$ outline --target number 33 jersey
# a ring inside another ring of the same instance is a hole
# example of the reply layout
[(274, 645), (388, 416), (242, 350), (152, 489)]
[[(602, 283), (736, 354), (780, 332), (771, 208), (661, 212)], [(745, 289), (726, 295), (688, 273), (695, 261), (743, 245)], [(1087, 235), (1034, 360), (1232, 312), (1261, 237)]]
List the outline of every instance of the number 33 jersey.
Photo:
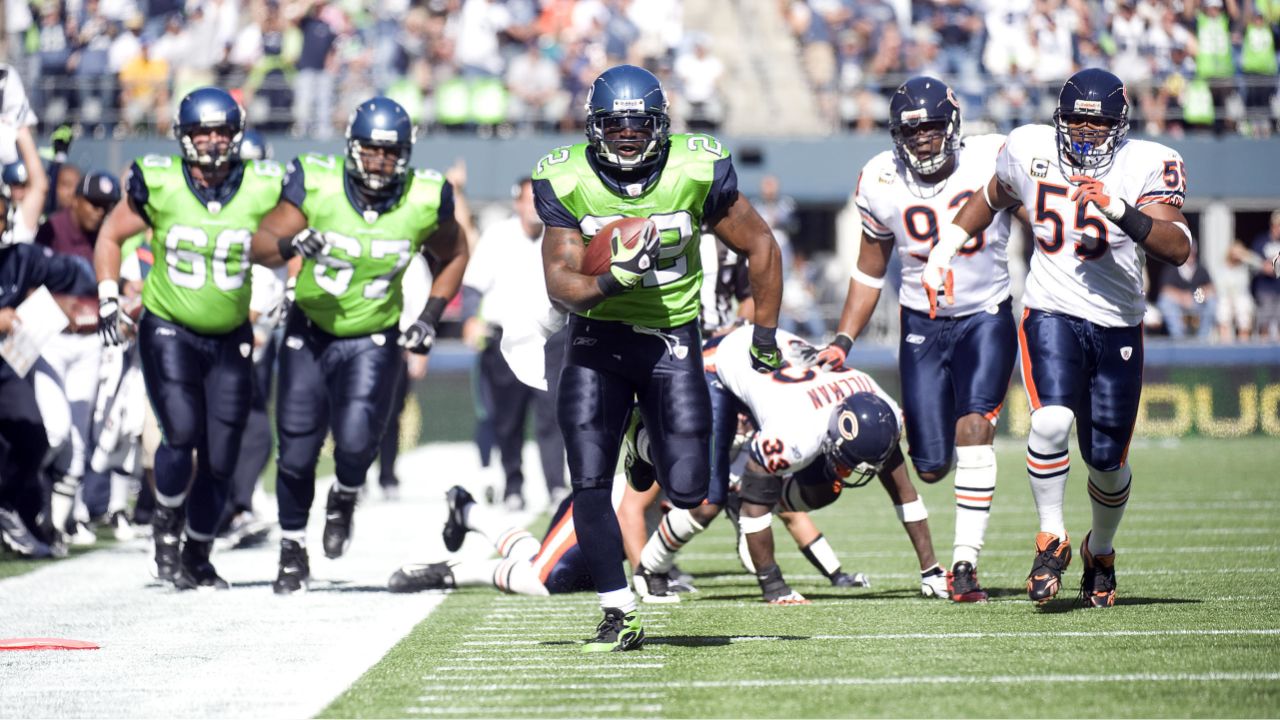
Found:
[(244, 162), (237, 181), (234, 170), (229, 182), (237, 185), (231, 197), (205, 204), (190, 187), (180, 157), (148, 155), (132, 164), (125, 185), (133, 207), (153, 229), (154, 270), (148, 274), (143, 291), (143, 305), (149, 312), (201, 334), (222, 335), (238, 327), (247, 321), (251, 293), (249, 248), (252, 235), (261, 220), (278, 202), (283, 167), (271, 161)]
[[(929, 312), (929, 303), (921, 282), (921, 275), (930, 250), (937, 241), (940, 227), (949, 224), (971, 195), (980, 194), (994, 172), (996, 155), (1005, 139), (1003, 135), (992, 134), (966, 137), (959, 151), (955, 171), (943, 182), (925, 186), (889, 151), (881, 152), (863, 167), (854, 199), (862, 216), (863, 233), (873, 239), (894, 243), (902, 266), (902, 281), (898, 300), (902, 306), (921, 312)], [(997, 305), (1010, 295), (1010, 282), (1007, 267), (1007, 244), (1012, 213), (998, 213), (990, 228), (967, 242), (951, 263), (954, 279), (955, 304), (939, 303), (936, 314), (946, 317), (965, 316)]]
[[(1029, 125), (1014, 129), (997, 159), (996, 176), (1005, 189), (1025, 206), (1035, 237), (1035, 246), (1022, 302), (1026, 307), (1078, 317), (1105, 327), (1137, 326), (1144, 316), (1143, 271), (1145, 257), (1133, 241), (1089, 203), (1078, 204), (1070, 200), (1077, 187), (1067, 179), (1074, 171), (1059, 164), (1056, 129), (1043, 125)], [(1101, 179), (1111, 198), (1123, 199), (1138, 209), (1160, 202), (1181, 208), (1186, 190), (1185, 168), (1178, 152), (1157, 143), (1130, 139), (1119, 148), (1112, 164)]]
[(345, 190), (344, 158), (313, 154), (296, 158), (287, 168), (282, 199), (299, 207), (311, 228), (323, 233), (328, 245), (323, 255), (303, 260), (296, 286), (296, 304), (318, 328), (337, 337), (352, 337), (377, 333), (397, 324), (402, 310), (403, 294), (401, 279), (411, 259), (438, 226), (440, 216), (453, 217), (453, 200), (451, 187), (440, 173), (429, 169), (409, 172), (400, 201), (383, 213), (363, 214), (355, 209)]
[(902, 414), (898, 405), (869, 375), (851, 368), (829, 371), (792, 364), (800, 359), (796, 354), (796, 348), (806, 344), (797, 336), (783, 330), (777, 331), (777, 342), (788, 364), (773, 373), (759, 373), (751, 365), (748, 349), (752, 340), (752, 326), (744, 326), (728, 334), (714, 347), (703, 351), (707, 372), (714, 372), (724, 387), (748, 408), (759, 429), (752, 440), (749, 449), (752, 457), (772, 474), (781, 475), (798, 471), (820, 457), (832, 410), (846, 397), (856, 392), (872, 392), (880, 396), (893, 408), (902, 427)]

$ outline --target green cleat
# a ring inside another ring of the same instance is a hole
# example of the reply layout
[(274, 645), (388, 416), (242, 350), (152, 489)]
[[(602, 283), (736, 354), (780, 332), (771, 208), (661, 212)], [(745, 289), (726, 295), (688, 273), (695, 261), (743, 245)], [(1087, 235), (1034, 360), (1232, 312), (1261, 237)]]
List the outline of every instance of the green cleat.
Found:
[(646, 637), (635, 611), (625, 614), (620, 610), (613, 608), (604, 608), (604, 618), (598, 626), (596, 638), (586, 642), (582, 647), (583, 652), (603, 652), (637, 650), (641, 648)]

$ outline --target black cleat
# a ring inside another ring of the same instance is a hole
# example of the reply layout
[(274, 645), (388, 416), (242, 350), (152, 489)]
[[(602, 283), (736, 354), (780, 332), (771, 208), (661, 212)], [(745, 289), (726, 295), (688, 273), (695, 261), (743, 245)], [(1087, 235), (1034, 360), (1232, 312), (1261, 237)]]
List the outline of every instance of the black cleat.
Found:
[(335, 481), (329, 491), (326, 504), (326, 520), (322, 536), (322, 543), (325, 556), (330, 559), (340, 558), (350, 546), (353, 528), (353, 517), (358, 499), (358, 492), (342, 492)]
[(155, 576), (160, 582), (172, 584), (177, 582), (180, 571), (180, 553), (181, 535), (185, 522), (185, 514), (183, 506), (172, 508), (157, 504), (152, 519), (152, 524), (155, 553)]
[(1041, 605), (1052, 599), (1061, 589), (1061, 574), (1069, 566), (1072, 556), (1069, 539), (1060, 539), (1053, 533), (1039, 532), (1036, 539), (1037, 554), (1032, 569), (1027, 578), (1027, 588), (1030, 599)]
[(458, 552), (468, 531), (465, 522), (465, 512), (468, 505), (476, 503), (474, 498), (463, 486), (455, 485), (446, 492), (446, 496), (448, 508), (448, 516), (442, 532), (442, 536), (445, 547), (450, 552)]
[(644, 631), (635, 612), (626, 613), (614, 608), (604, 608), (604, 617), (597, 627), (596, 636), (581, 647), (583, 652), (612, 652), (637, 650), (642, 648), (645, 637)]
[(452, 589), (456, 587), (456, 581), (448, 563), (440, 562), (427, 564), (409, 564), (401, 567), (388, 579), (388, 591), (395, 593), (409, 593), (427, 590), (439, 590)]
[(970, 563), (966, 561), (959, 561), (954, 564), (952, 570), (947, 577), (947, 585), (951, 601), (959, 603), (983, 603), (988, 601), (988, 594), (980, 585), (976, 568)]
[(278, 595), (287, 595), (308, 589), (310, 576), (308, 555), (305, 547), (295, 540), (287, 539), (282, 539), (279, 560), (278, 575), (272, 585), (274, 593)]
[(689, 573), (684, 571), (677, 566), (673, 565), (671, 569), (667, 572), (667, 580), (669, 590), (676, 593), (681, 593), (698, 592), (697, 588), (693, 584), (693, 576)]
[(772, 605), (807, 605), (811, 603), (804, 596), (790, 588), (783, 577), (780, 568), (775, 564), (756, 574), (765, 602)]
[(230, 587), (229, 583), (219, 576), (209, 559), (212, 548), (212, 541), (197, 541), (188, 537), (182, 547), (180, 569), (175, 585), (180, 590), (194, 589), (199, 590), (211, 589), (216, 590), (224, 590)]
[(1095, 555), (1088, 549), (1089, 538), (1087, 535), (1081, 550), (1085, 566), (1081, 586), (1081, 598), (1084, 606), (1094, 608), (1108, 608), (1114, 606), (1117, 585), (1114, 565), (1116, 554), (1114, 550), (1106, 555)]
[(852, 574), (839, 570), (832, 574), (829, 579), (832, 586), (846, 588), (864, 588), (872, 586), (869, 580), (865, 573), (857, 572)]
[(668, 577), (667, 573), (657, 573), (649, 570), (641, 566), (634, 576), (634, 582), (636, 591), (645, 603), (675, 603), (680, 601), (680, 597), (670, 590)]

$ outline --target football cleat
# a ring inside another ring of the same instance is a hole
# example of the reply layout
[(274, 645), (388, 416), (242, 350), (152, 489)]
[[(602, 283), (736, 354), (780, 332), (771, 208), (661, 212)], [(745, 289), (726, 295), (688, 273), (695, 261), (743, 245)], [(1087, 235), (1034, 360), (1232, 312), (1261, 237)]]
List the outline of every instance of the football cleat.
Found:
[(636, 591), (645, 603), (675, 603), (680, 601), (679, 595), (669, 589), (669, 581), (667, 573), (656, 573), (645, 568), (641, 565), (634, 576), (634, 583)]
[(966, 561), (959, 561), (954, 564), (951, 572), (947, 574), (947, 588), (951, 601), (959, 603), (982, 603), (988, 601), (989, 595), (980, 585), (976, 568), (970, 563)]
[(388, 591), (395, 593), (409, 593), (427, 590), (439, 590), (452, 589), (456, 587), (456, 580), (448, 563), (444, 562), (424, 564), (407, 564), (395, 571), (388, 581)]
[(838, 571), (829, 577), (832, 586), (836, 587), (853, 588), (861, 588), (872, 587), (869, 579), (864, 573), (858, 572), (852, 574), (841, 571)]
[(157, 504), (153, 515), (152, 524), (155, 553), (155, 578), (164, 583), (175, 583), (179, 576), (181, 532), (185, 524), (185, 513), (181, 506), (172, 508)]
[(684, 571), (677, 566), (673, 565), (671, 569), (667, 572), (667, 577), (668, 587), (672, 592), (679, 593), (697, 592), (697, 588), (693, 584), (693, 575)]
[(268, 538), (271, 528), (270, 524), (261, 520), (250, 510), (245, 510), (236, 514), (230, 522), (223, 536), (219, 537), (216, 541), (218, 549), (240, 549), (254, 547), (264, 543)]
[(1085, 566), (1081, 586), (1081, 598), (1085, 606), (1095, 608), (1105, 608), (1114, 606), (1116, 583), (1114, 566), (1115, 558), (1115, 551), (1104, 555), (1094, 555), (1089, 549), (1089, 537), (1088, 534), (1081, 548)]
[(16, 511), (6, 508), (0, 508), (0, 546), (4, 547), (24, 558), (49, 558), (53, 553), (49, 545), (38, 538), (30, 529)]
[(921, 573), (921, 594), (925, 597), (935, 597), (941, 599), (947, 599), (949, 595), (946, 571), (939, 565), (935, 565)]
[(286, 595), (301, 591), (306, 591), (309, 586), (310, 575), (308, 554), (305, 547), (294, 539), (281, 539), (281, 544), (277, 579), (272, 584), (273, 592), (278, 595)]
[(1030, 599), (1043, 605), (1056, 596), (1061, 587), (1061, 575), (1070, 564), (1072, 553), (1068, 538), (1060, 539), (1054, 533), (1040, 532), (1036, 538), (1037, 553), (1032, 569), (1027, 578), (1027, 588)]
[(607, 652), (637, 650), (641, 648), (646, 636), (635, 611), (624, 614), (621, 610), (613, 608), (604, 608), (604, 617), (597, 627), (595, 637), (582, 646), (582, 652)]
[(639, 412), (633, 411), (623, 438), (623, 455), (624, 475), (631, 488), (640, 493), (648, 491), (656, 480), (656, 472), (649, 459), (648, 435)]
[(455, 485), (447, 491), (446, 498), (449, 511), (447, 519), (442, 532), (443, 541), (446, 549), (450, 552), (456, 552), (460, 549), (468, 529), (465, 522), (466, 506), (476, 503), (473, 497), (463, 486)]
[(336, 482), (329, 489), (326, 505), (326, 520), (322, 536), (322, 543), (325, 556), (330, 559), (340, 558), (350, 546), (353, 528), (353, 517), (358, 499), (358, 493), (340, 491)]
[(181, 550), (180, 569), (174, 585), (180, 590), (194, 589), (199, 590), (229, 590), (230, 584), (218, 575), (216, 570), (209, 560), (213, 541), (197, 541), (188, 537)]

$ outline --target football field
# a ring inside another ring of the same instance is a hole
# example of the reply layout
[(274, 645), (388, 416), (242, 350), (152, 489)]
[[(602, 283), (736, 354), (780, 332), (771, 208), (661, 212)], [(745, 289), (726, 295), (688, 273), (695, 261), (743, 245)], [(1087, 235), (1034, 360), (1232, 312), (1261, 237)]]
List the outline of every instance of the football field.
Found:
[[(0, 581), (0, 636), (53, 635), (98, 641), (101, 651), (0, 653), (0, 717), (261, 717), (494, 717), (1179, 716), (1254, 717), (1280, 715), (1280, 488), (1280, 445), (1274, 439), (1194, 440), (1134, 445), (1134, 492), (1117, 544), (1118, 605), (1110, 610), (1084, 610), (1073, 601), (1082, 564), (1076, 554), (1059, 600), (1037, 611), (1022, 591), (1036, 526), (1018, 440), (1000, 439), (1001, 477), (980, 573), (993, 601), (965, 607), (920, 597), (914, 555), (884, 493), (877, 485), (854, 490), (814, 517), (849, 570), (868, 573), (872, 588), (835, 590), (809, 565), (775, 522), (781, 566), (794, 586), (814, 602), (806, 607), (763, 606), (755, 579), (740, 572), (729, 524), (722, 519), (687, 547), (680, 564), (697, 576), (698, 591), (677, 604), (641, 606), (649, 642), (640, 652), (587, 656), (577, 649), (600, 618), (593, 594), (528, 599), (481, 588), (408, 596), (385, 594), (380, 586), (399, 562), (443, 559), (439, 538), (445, 488), (458, 480), (478, 491), (496, 470), (480, 470), (468, 445), (435, 445), (406, 454), (404, 501), (389, 504), (373, 498), (361, 507), (351, 556), (331, 563), (313, 556), (313, 592), (298, 598), (273, 597), (274, 547), (215, 555), (233, 590), (214, 594), (169, 593), (145, 583), (146, 542), (124, 543)], [(923, 487), (939, 559), (949, 563), (952, 531), (951, 487)], [(1068, 526), (1077, 549), (1090, 520), (1081, 462), (1076, 456), (1067, 507)], [(490, 551), (474, 534), (462, 552), (476, 558)], [(313, 517), (313, 541), (318, 539), (319, 513)]]

